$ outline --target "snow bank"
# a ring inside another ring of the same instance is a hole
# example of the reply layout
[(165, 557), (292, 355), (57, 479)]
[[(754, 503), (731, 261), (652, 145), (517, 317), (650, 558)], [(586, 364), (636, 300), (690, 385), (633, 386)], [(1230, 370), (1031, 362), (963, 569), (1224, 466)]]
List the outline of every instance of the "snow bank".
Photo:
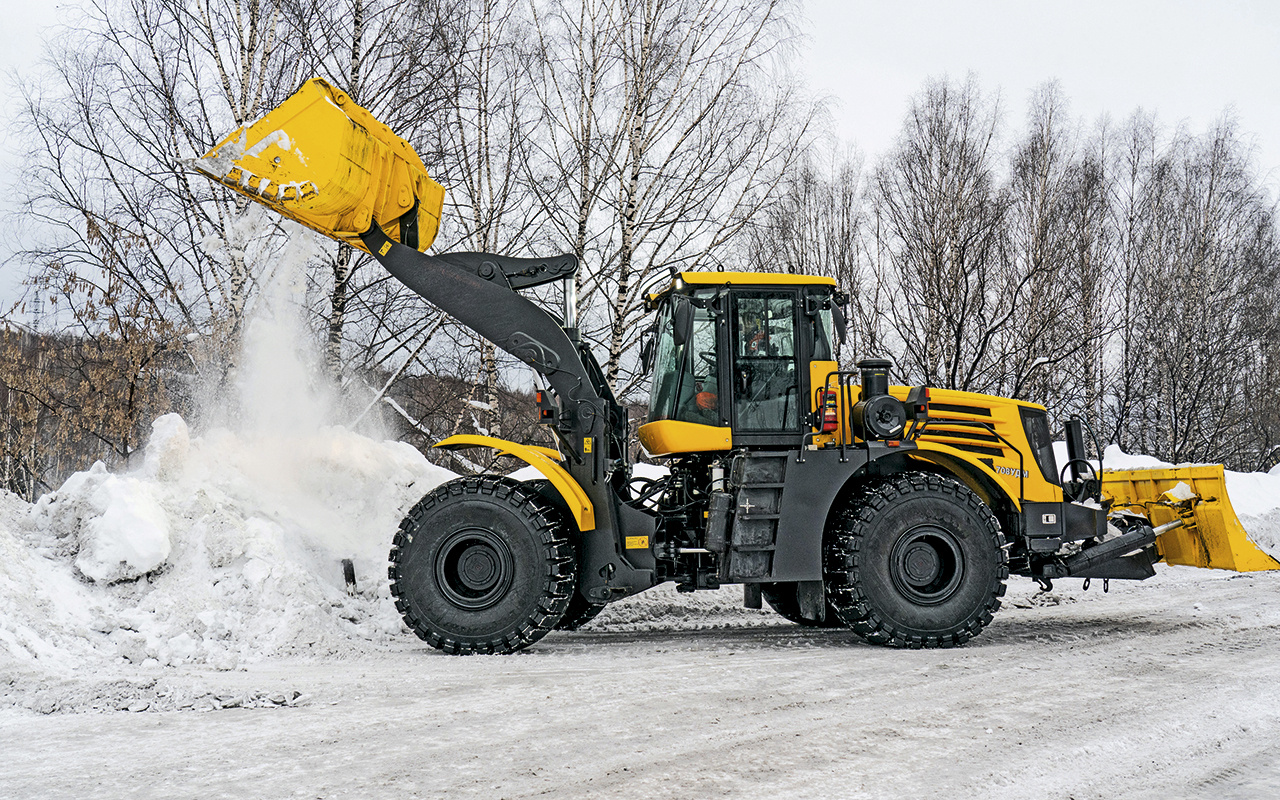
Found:
[(1104, 469), (1125, 470), (1164, 468), (1172, 467), (1173, 465), (1154, 457), (1138, 454), (1131, 454), (1124, 452), (1118, 445), (1110, 444), (1104, 450), (1102, 464)]
[(1232, 505), (1250, 538), (1262, 549), (1276, 559), (1280, 561), (1280, 469), (1274, 468), (1268, 473), (1248, 473), (1226, 472), (1227, 491)]
[[(408, 506), (452, 474), (428, 463), (420, 453), (404, 443), (373, 440), (333, 426), (307, 436), (247, 437), (222, 429), (192, 439), (181, 419), (171, 415), (158, 420), (141, 469), (132, 475), (112, 475), (101, 464), (72, 476), (57, 490), (30, 507), (11, 495), (0, 508), (0, 658), (68, 668), (89, 655), (141, 664), (206, 663), (221, 668), (280, 654), (331, 655), (352, 648), (352, 641), (383, 639), (401, 633), (400, 619), (387, 600), (385, 565), (391, 537)], [(342, 575), (341, 559), (354, 561), (358, 592), (350, 597)]]
[[(195, 436), (181, 417), (170, 414), (155, 420), (144, 452), (131, 471), (114, 475), (100, 463), (67, 479), (61, 487), (32, 505), (0, 492), (0, 669), (23, 664), (50, 674), (116, 662), (150, 666), (198, 663), (225, 669), (275, 655), (329, 655), (348, 652), (365, 642), (399, 635), (404, 630), (387, 592), (386, 563), (392, 535), (411, 504), (453, 474), (432, 465), (410, 445), (359, 434), (330, 422), (342, 418), (301, 322), (306, 266), (316, 249), (314, 236), (295, 225), (295, 233), (265, 280), (245, 334), (235, 402), (211, 401), (213, 426)], [(357, 589), (350, 595), (341, 569), (344, 558), (354, 563)], [(247, 214), (245, 241), (252, 239), (259, 218)]]

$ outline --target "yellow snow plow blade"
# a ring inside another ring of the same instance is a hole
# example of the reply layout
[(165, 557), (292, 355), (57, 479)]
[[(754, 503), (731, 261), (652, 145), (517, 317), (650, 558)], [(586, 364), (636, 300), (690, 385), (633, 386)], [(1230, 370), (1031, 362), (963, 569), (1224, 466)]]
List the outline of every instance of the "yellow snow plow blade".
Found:
[(359, 238), (376, 221), (392, 240), (426, 251), (437, 234), (445, 190), (429, 177), (415, 149), (324, 79), (314, 78), (256, 122), (232, 132), (191, 166), (248, 198), (325, 235), (367, 251)]
[[(1248, 537), (1228, 498), (1222, 464), (1160, 469), (1146, 469), (1102, 472), (1102, 495), (1112, 498), (1116, 508), (1128, 507), (1147, 516), (1154, 527), (1182, 518), (1183, 526), (1162, 534), (1157, 540), (1157, 548), (1166, 563), (1244, 572), (1280, 569), (1280, 563), (1257, 547)], [(1187, 485), (1189, 492), (1177, 489), (1179, 482)]]

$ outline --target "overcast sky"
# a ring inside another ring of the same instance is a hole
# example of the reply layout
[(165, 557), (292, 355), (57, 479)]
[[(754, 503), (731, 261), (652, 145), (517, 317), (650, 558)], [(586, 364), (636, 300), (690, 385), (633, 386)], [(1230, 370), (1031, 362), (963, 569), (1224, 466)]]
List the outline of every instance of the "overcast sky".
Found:
[[(803, 27), (810, 38), (802, 50), (810, 87), (832, 99), (837, 132), (872, 159), (890, 147), (911, 97), (929, 76), (949, 75), (958, 79), (974, 71), (986, 92), (1000, 91), (1010, 129), (1021, 127), (1030, 91), (1044, 81), (1058, 78), (1076, 114), (1090, 121), (1107, 112), (1119, 123), (1140, 105), (1168, 124), (1184, 123), (1200, 132), (1230, 107), (1237, 116), (1242, 130), (1258, 145), (1258, 164), (1274, 194), (1280, 192), (1280, 3), (1273, 0), (1074, 0), (1054, 2), (999, 0), (807, 0)], [(0, 70), (27, 69), (39, 57), (42, 32), (64, 18), (76, 1), (0, 0)], [(0, 153), (0, 184), (9, 184), (12, 159)], [(5, 96), (12, 98), (12, 86), (5, 80)], [(9, 119), (8, 108), (0, 116), (0, 125)]]
[(1053, 2), (1002, 0), (903, 0), (808, 0), (805, 5), (811, 43), (805, 50), (810, 86), (838, 101), (834, 111), (839, 134), (873, 158), (890, 146), (900, 127), (911, 96), (929, 76), (949, 75), (960, 80), (972, 70), (986, 92), (1000, 90), (1008, 124), (1015, 129), (1022, 125), (1030, 92), (1043, 81), (1058, 79), (1075, 113), (1092, 121), (1106, 112), (1119, 123), (1140, 105), (1168, 125), (1185, 122), (1193, 132), (1203, 131), (1228, 108), (1233, 108), (1243, 133), (1252, 136), (1259, 149), (1258, 163), (1274, 193), (1280, 185), (1280, 5), (1276, 0), (1073, 0)]

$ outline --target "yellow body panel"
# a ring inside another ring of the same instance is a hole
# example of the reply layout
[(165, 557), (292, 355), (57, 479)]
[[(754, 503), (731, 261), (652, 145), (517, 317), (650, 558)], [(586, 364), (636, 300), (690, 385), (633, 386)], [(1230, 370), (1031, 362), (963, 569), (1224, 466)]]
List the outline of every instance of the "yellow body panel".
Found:
[[(1043, 406), (985, 394), (929, 388), (930, 424), (916, 442), (921, 456), (958, 474), (961, 466), (967, 465), (972, 474), (961, 476), (967, 481), (980, 474), (997, 485), (1018, 508), (1023, 501), (1042, 502), (1060, 502), (1063, 498), (1062, 489), (1041, 473), (1028, 441), (1019, 409), (1025, 407), (1043, 411)], [(816, 435), (813, 440), (818, 445), (838, 445), (841, 440), (849, 443), (860, 442), (851, 432), (849, 421), (842, 418), (839, 436)], [(811, 362), (812, 386), (824, 386), (831, 371), (825, 367), (832, 362)], [(840, 407), (857, 403), (861, 395), (860, 386), (847, 386), (849, 395)], [(890, 386), (890, 394), (900, 400), (905, 400), (912, 387)], [(946, 424), (946, 420), (990, 426), (994, 433), (974, 424)], [(984, 490), (979, 492), (990, 504), (991, 499)], [(837, 385), (833, 376), (830, 386)]]
[(423, 163), (412, 147), (343, 93), (321, 78), (314, 78), (258, 121), (234, 131), (193, 164), (196, 169), (248, 198), (325, 235), (367, 251), (359, 238), (375, 220), (393, 241), (401, 241), (400, 219), (417, 203), (418, 250), (426, 250), (437, 234), (445, 190), (429, 177)]
[(653, 456), (661, 456), (682, 453), (731, 450), (732, 444), (731, 428), (705, 425), (674, 420), (659, 420), (642, 425), (638, 430), (638, 437), (647, 452)]
[(479, 447), (491, 448), (524, 461), (542, 473), (562, 497), (573, 515), (581, 532), (595, 530), (594, 509), (590, 500), (576, 481), (555, 459), (559, 459), (559, 454), (547, 448), (521, 445), (492, 437), (473, 435), (455, 435), (438, 442), (435, 447), (446, 449), (465, 449)]
[[(1062, 489), (1041, 472), (1027, 437), (1020, 411), (1023, 407), (1043, 411), (1044, 406), (1001, 397), (976, 393), (930, 388), (929, 393), (930, 424), (918, 441), (920, 446), (932, 443), (946, 446), (969, 463), (981, 468), (995, 479), (1011, 498), (1035, 502), (1060, 502), (1063, 498)], [(983, 429), (968, 425), (946, 425), (945, 419), (989, 425), (995, 434), (986, 434)], [(981, 440), (973, 439), (975, 435), (991, 437)], [(894, 395), (904, 399), (907, 391), (904, 386), (902, 395)], [(973, 448), (981, 448), (984, 452), (975, 452)]]
[[(1198, 466), (1116, 471), (1106, 470), (1102, 474), (1103, 495), (1114, 500), (1116, 507), (1132, 507), (1134, 511), (1146, 515), (1155, 526), (1183, 517), (1184, 526), (1165, 533), (1157, 539), (1157, 548), (1166, 563), (1246, 572), (1280, 569), (1280, 563), (1259, 549), (1248, 537), (1228, 498), (1223, 465), (1203, 465)], [(1160, 503), (1161, 495), (1181, 482), (1188, 485), (1199, 498), (1187, 516), (1180, 515), (1177, 509)]]
[(682, 284), (694, 286), (716, 286), (728, 284), (740, 285), (781, 286), (810, 285), (836, 286), (836, 281), (830, 277), (775, 273), (732, 271), (699, 271), (697, 272), (681, 272), (677, 278), (660, 290), (649, 294), (648, 299), (651, 303)]
[[(1016, 478), (1012, 479), (1013, 485), (1009, 486), (1009, 477), (998, 473), (981, 461), (974, 460), (973, 455), (939, 443), (926, 441), (917, 441), (915, 449), (909, 452), (912, 457), (931, 462), (943, 467), (950, 473), (958, 478), (977, 494), (989, 506), (994, 505), (996, 499), (988, 487), (993, 483), (1003, 492), (1015, 510), (1021, 510), (1022, 502), (1019, 498), (1019, 489)], [(979, 475), (986, 479), (987, 485), (976, 479)], [(1041, 499), (1027, 496), (1022, 499), (1034, 501)], [(1057, 500), (1062, 500), (1059, 488)]]

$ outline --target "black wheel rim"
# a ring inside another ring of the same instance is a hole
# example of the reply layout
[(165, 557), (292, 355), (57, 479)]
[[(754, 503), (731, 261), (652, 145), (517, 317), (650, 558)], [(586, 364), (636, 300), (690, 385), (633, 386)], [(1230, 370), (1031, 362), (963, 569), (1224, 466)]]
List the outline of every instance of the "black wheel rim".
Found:
[(469, 610), (480, 610), (496, 604), (506, 595), (512, 584), (514, 573), (514, 560), (506, 541), (488, 529), (468, 528), (453, 533), (443, 543), (437, 552), (435, 571), (437, 583), (445, 597), (457, 607)]
[(900, 537), (892, 550), (890, 573), (894, 586), (902, 595), (918, 605), (935, 605), (946, 601), (959, 589), (964, 573), (964, 560), (959, 542), (951, 532), (933, 525), (923, 525), (912, 529)]

